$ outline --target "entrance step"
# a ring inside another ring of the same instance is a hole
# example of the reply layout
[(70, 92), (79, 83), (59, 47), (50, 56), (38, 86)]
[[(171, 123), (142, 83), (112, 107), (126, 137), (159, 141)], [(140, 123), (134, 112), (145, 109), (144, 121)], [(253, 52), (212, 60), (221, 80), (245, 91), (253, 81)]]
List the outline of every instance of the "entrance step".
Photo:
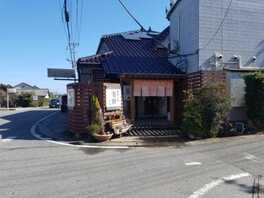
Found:
[(179, 134), (177, 129), (146, 129), (132, 128), (127, 134), (127, 136), (155, 136), (153, 137), (158, 136), (156, 137), (161, 136), (177, 136)]
[(167, 129), (177, 129), (177, 128), (173, 122), (167, 120), (161, 119), (152, 119), (150, 120), (139, 120), (135, 121), (133, 125), (133, 129), (162, 129), (160, 130)]

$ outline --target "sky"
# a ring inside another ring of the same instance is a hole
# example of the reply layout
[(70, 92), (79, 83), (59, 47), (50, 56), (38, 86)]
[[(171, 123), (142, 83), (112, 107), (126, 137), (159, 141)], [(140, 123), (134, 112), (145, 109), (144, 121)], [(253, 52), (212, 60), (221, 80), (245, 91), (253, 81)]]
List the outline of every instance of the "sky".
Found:
[[(67, 41), (61, 15), (61, 7), (63, 0), (0, 0), (0, 83), (15, 85), (21, 82), (24, 82), (44, 88), (49, 88), (52, 92), (66, 93), (66, 85), (70, 81), (55, 81), (47, 77), (47, 68), (72, 68), (67, 60), (69, 57), (67, 49), (66, 51)], [(84, 4), (81, 30), (79, 44), (77, 51), (77, 57), (81, 57), (95, 54), (102, 35), (139, 29), (135, 23), (123, 10), (117, 0), (83, 0)], [(165, 9), (169, 4), (169, 0), (122, 0), (145, 27), (151, 26), (153, 30), (162, 31), (168, 24), (165, 13)], [(77, 0), (67, 0), (74, 2)]]

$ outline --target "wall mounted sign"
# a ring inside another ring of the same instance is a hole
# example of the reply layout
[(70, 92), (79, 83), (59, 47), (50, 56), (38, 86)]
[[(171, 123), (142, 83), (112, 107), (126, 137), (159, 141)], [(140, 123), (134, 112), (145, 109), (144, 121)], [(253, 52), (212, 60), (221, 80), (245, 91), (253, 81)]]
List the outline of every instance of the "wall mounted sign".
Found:
[(69, 109), (73, 109), (75, 106), (75, 90), (71, 88), (68, 88), (67, 93), (67, 105)]
[(238, 76), (240, 77), (231, 77), (230, 82), (230, 87), (231, 103), (232, 107), (241, 107), (245, 106), (245, 86), (246, 88), (245, 82), (243, 78), (243, 77)]
[(8, 88), (7, 91), (7, 93), (14, 94), (16, 93), (16, 88)]
[(121, 88), (120, 84), (114, 83), (105, 83), (106, 91), (106, 99), (105, 97), (106, 105), (106, 109), (109, 110), (118, 110), (122, 108), (122, 97)]

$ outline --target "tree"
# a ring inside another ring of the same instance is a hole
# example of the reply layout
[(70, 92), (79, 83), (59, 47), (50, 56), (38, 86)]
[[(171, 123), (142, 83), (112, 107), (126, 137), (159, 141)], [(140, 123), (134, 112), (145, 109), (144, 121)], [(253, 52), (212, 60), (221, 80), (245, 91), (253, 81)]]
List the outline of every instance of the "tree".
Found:
[(245, 101), (247, 110), (247, 114), (249, 118), (255, 126), (256, 127), (262, 129), (264, 128), (264, 122), (263, 124), (264, 118), (264, 74), (261, 72), (257, 72), (252, 74), (247, 75), (244, 77), (246, 86), (245, 91), (246, 92), (245, 97)]
[(23, 93), (19, 95), (18, 95), (16, 99), (16, 105), (20, 107), (28, 107), (32, 106), (33, 99), (32, 98), (32, 94), (28, 93)]
[(227, 91), (225, 86), (221, 84), (214, 84), (216, 85), (207, 86), (202, 88), (195, 93), (189, 92), (188, 91), (187, 95), (184, 108), (182, 128), (184, 136), (185, 135), (203, 138), (213, 137), (217, 136), (221, 128), (221, 126), (225, 120), (231, 108), (230, 101)]
[(88, 129), (91, 133), (95, 133), (100, 134), (104, 133), (104, 121), (102, 112), (98, 98), (98, 97), (93, 95), (90, 100), (91, 116), (91, 123), (88, 127)]

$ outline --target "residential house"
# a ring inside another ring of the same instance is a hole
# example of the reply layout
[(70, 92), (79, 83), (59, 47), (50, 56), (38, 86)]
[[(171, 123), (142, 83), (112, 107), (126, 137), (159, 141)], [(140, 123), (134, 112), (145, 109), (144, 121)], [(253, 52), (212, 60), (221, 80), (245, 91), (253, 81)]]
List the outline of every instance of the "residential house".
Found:
[[(168, 28), (161, 33), (140, 30), (102, 36), (96, 55), (83, 57), (78, 60), (78, 69), (79, 81), (82, 86), (87, 85), (93, 86), (91, 90), (97, 89), (96, 93), (99, 97), (103, 112), (107, 121), (115, 114), (119, 112), (130, 122), (134, 123), (138, 121), (143, 121), (168, 125), (169, 123), (178, 121), (181, 115), (182, 101), (182, 87), (185, 81), (185, 74), (168, 61), (168, 50), (161, 43), (166, 37), (168, 33)], [(82, 125), (88, 124), (87, 119)], [(87, 112), (86, 118), (89, 117), (89, 112)], [(80, 123), (80, 117), (77, 116), (79, 121)]]
[(16, 94), (19, 95), (25, 93), (27, 93), (32, 94), (33, 100), (33, 101), (37, 101), (41, 99), (42, 98), (48, 99), (49, 97), (49, 90), (47, 89), (42, 89), (36, 86), (33, 86), (23, 82), (21, 83), (20, 83), (14, 86), (14, 87), (16, 90)]

